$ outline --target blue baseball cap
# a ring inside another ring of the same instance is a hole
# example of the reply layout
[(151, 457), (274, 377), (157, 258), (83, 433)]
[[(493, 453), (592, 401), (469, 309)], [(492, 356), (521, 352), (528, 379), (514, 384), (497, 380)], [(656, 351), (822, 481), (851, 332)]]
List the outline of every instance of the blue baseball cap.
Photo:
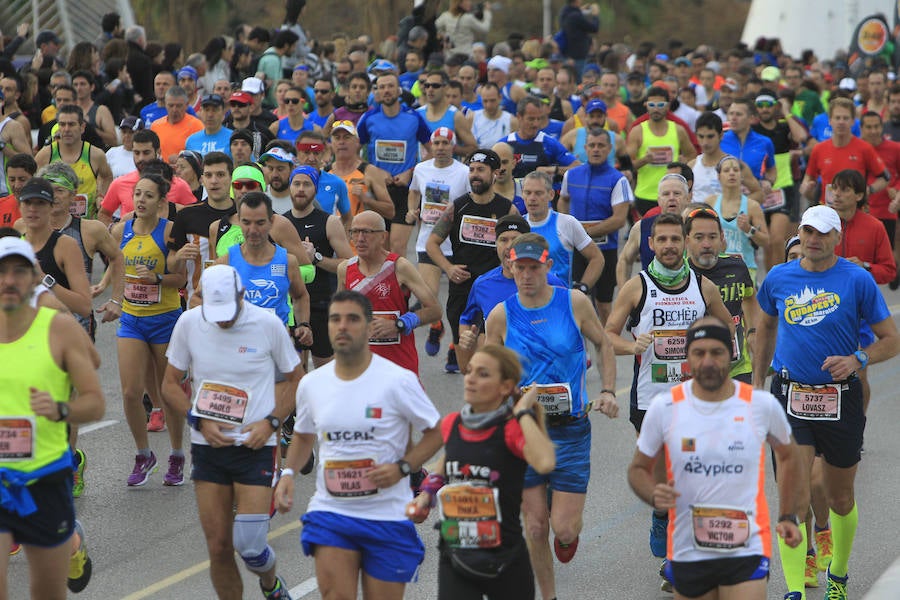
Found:
[(599, 99), (593, 99), (585, 105), (585, 110), (586, 114), (599, 110), (603, 112), (603, 113), (607, 113), (607, 105), (603, 100)]
[(595, 63), (588, 63), (583, 67), (582, 74), (592, 71), (600, 74), (602, 71), (599, 65)]

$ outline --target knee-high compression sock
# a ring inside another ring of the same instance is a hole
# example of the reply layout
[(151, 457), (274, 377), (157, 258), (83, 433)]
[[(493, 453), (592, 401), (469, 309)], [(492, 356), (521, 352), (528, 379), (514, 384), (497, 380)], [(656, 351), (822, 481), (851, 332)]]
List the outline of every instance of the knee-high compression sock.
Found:
[(801, 599), (805, 598), (805, 568), (807, 545), (805, 524), (801, 523), (799, 528), (802, 538), (800, 543), (794, 548), (789, 547), (779, 535), (775, 534), (777, 540), (782, 568), (787, 586), (788, 592), (801, 592)]
[(858, 512), (856, 502), (848, 515), (841, 516), (830, 509), (830, 519), (832, 534), (833, 552), (829, 572), (837, 577), (845, 577), (848, 572), (849, 560), (858, 524)]

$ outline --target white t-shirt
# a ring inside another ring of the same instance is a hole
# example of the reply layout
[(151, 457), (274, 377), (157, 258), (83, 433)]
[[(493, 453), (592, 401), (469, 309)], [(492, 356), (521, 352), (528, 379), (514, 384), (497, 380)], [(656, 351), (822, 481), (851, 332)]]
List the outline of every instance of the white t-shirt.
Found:
[[(426, 243), (440, 214), (440, 205), (451, 206), (454, 200), (470, 191), (468, 176), (469, 168), (455, 159), (448, 167), (441, 168), (434, 166), (434, 158), (415, 165), (409, 189), (418, 191), (421, 195), (420, 208), (420, 228), (416, 243), (416, 252), (426, 252)], [(449, 237), (440, 246), (442, 253), (446, 256), (452, 256), (451, 241)]]
[[(203, 319), (201, 306), (191, 309), (182, 314), (175, 325), (166, 354), (170, 364), (179, 370), (190, 371), (195, 398), (201, 391), (215, 389), (215, 383), (236, 388), (248, 395), (241, 423), (246, 425), (262, 419), (275, 410), (275, 372), (290, 373), (300, 362), (289, 335), (280, 318), (266, 310), (244, 301), (237, 322), (230, 328), (224, 329)], [(201, 433), (191, 429), (191, 444), (208, 445)], [(241, 439), (240, 424), (236, 422), (234, 432), (228, 435), (239, 444)], [(277, 444), (275, 431), (266, 443), (270, 446)]]
[(375, 490), (364, 476), (367, 466), (393, 463), (405, 456), (410, 424), (419, 431), (436, 427), (440, 416), (415, 374), (377, 355), (372, 355), (371, 363), (364, 373), (352, 381), (345, 381), (335, 376), (335, 362), (330, 362), (305, 376), (298, 385), (295, 430), (299, 434), (315, 434), (319, 441), (319, 458), (317, 465), (316, 491), (309, 503), (308, 511), (324, 511), (381, 521), (399, 521), (405, 519), (405, 506), (412, 498), (408, 477), (404, 477), (392, 487)]
[(689, 381), (655, 397), (645, 415), (637, 445), (639, 451), (646, 456), (656, 456), (664, 447), (668, 480), (674, 480), (678, 494), (674, 511), (674, 532), (671, 536), (671, 560), (694, 561), (729, 557), (755, 555), (772, 556), (771, 539), (773, 535), (764, 491), (766, 453), (763, 448), (768, 440), (776, 446), (790, 443), (791, 429), (784, 410), (771, 393), (752, 389), (749, 385), (735, 382), (735, 394), (723, 402), (709, 402), (696, 399), (692, 389), (694, 382)]
[(279, 197), (275, 195), (274, 191), (269, 190), (268, 194), (272, 202), (273, 212), (277, 214), (282, 215), (293, 208), (292, 202), (289, 189), (284, 197)]
[(112, 172), (114, 179), (134, 171), (135, 167), (133, 159), (133, 153), (125, 149), (124, 146), (116, 146), (109, 149), (106, 153), (106, 158)]

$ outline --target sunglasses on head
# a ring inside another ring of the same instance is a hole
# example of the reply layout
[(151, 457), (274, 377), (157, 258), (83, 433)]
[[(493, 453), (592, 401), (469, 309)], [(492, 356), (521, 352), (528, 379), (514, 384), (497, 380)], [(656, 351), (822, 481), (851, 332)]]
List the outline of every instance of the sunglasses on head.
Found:
[(691, 219), (701, 214), (703, 215), (707, 215), (716, 219), (720, 218), (719, 217), (716, 211), (711, 208), (703, 207), (692, 210), (688, 213), (687, 218)]
[(238, 191), (246, 190), (250, 191), (257, 190), (261, 189), (259, 182), (252, 180), (237, 180), (232, 183), (233, 188)]

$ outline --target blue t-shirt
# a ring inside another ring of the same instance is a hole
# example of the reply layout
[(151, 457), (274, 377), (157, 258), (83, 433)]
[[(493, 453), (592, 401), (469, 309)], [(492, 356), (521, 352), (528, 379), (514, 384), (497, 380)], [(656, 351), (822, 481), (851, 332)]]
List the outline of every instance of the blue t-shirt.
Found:
[(408, 71), (402, 74), (398, 77), (401, 88), (407, 91), (411, 91), (413, 86), (418, 80), (419, 76), (422, 72), (421, 68), (420, 70), (412, 72)]
[(349, 196), (346, 184), (341, 178), (326, 171), (320, 171), (320, 177), (317, 188), (316, 199), (323, 211), (329, 214), (335, 214), (335, 205), (341, 214), (349, 214), (350, 210)]
[(877, 324), (891, 316), (884, 299), (870, 273), (839, 256), (835, 265), (824, 272), (811, 272), (801, 268), (799, 259), (775, 266), (763, 281), (758, 293), (759, 306), (765, 313), (778, 319), (777, 340), (772, 366), (778, 373), (785, 367), (791, 380), (809, 384), (830, 383), (832, 379), (828, 371), (822, 370), (822, 364), (828, 355), (849, 356), (859, 348), (860, 321)]
[(384, 114), (381, 106), (364, 114), (357, 125), (360, 142), (367, 146), (368, 158), (369, 162), (395, 176), (414, 168), (417, 163), (418, 151), (418, 142), (424, 144), (430, 143), (431, 130), (425, 120), (415, 111), (410, 109), (404, 105), (396, 116), (390, 118)]
[(555, 165), (568, 166), (577, 160), (558, 140), (543, 132), (539, 132), (534, 138), (527, 140), (520, 139), (518, 132), (510, 133), (503, 141), (511, 146), (516, 157), (516, 164), (512, 175), (517, 178), (523, 177), (540, 166), (551, 166)]
[(230, 136), (234, 132), (230, 129), (223, 127), (216, 134), (210, 135), (203, 130), (197, 132), (189, 136), (186, 140), (185, 145), (185, 149), (195, 151), (204, 156), (208, 153), (215, 151), (222, 152), (231, 157), (230, 146)]
[(326, 123), (329, 118), (333, 113), (329, 113), (323, 116), (320, 116), (317, 110), (314, 110), (306, 116), (306, 120), (319, 127), (322, 129), (324, 129)]
[[(827, 113), (820, 113), (814, 117), (810, 131), (810, 135), (815, 138), (818, 142), (826, 141), (832, 137), (833, 133), (830, 123), (829, 117)], [(859, 120), (855, 118), (851, 131), (854, 136), (860, 137), (861, 133)]]
[(767, 170), (775, 167), (775, 152), (774, 145), (770, 138), (750, 130), (742, 145), (737, 135), (731, 131), (726, 132), (723, 136), (720, 146), (723, 152), (734, 156), (746, 163), (755, 177), (759, 179), (763, 179), (763, 164)]
[[(514, 279), (505, 277), (502, 272), (502, 266), (498, 266), (480, 276), (475, 280), (469, 293), (467, 304), (460, 317), (460, 326), (475, 324), (481, 326), (482, 322), (495, 306), (516, 294), (517, 290)], [(566, 284), (552, 273), (548, 272), (547, 282), (552, 286), (566, 288)]]
[(298, 129), (293, 129), (287, 116), (278, 121), (277, 139), (285, 140), (293, 144), (302, 132), (314, 130), (314, 123), (308, 118), (304, 118), (304, 124)]
[[(149, 129), (150, 125), (155, 121), (168, 115), (166, 107), (164, 106), (160, 106), (155, 102), (152, 103), (144, 107), (140, 112), (140, 116), (146, 128)], [(197, 116), (194, 110), (191, 106), (188, 106), (186, 113), (192, 116)]]
[(465, 111), (472, 110), (479, 110), (483, 109), (483, 103), (480, 95), (476, 94), (476, 100), (473, 102), (469, 102), (463, 99), (461, 100), (460, 104), (464, 110), (464, 114), (466, 114)]

